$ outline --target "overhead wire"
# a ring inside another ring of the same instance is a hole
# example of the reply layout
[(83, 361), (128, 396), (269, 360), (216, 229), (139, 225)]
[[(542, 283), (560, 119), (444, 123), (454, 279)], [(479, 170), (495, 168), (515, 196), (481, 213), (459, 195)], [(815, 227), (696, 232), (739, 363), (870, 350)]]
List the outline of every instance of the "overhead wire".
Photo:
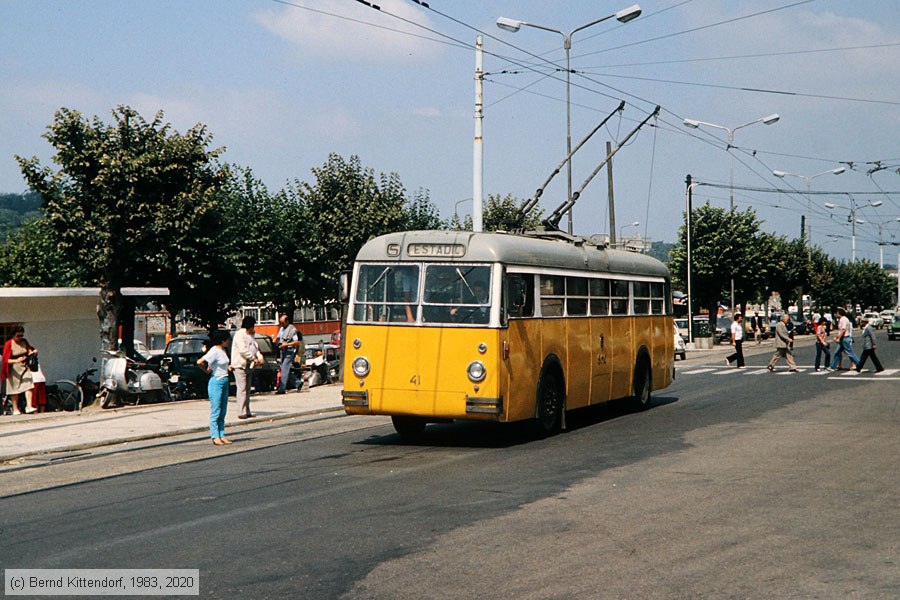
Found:
[(791, 8), (815, 1), (816, 0), (800, 0), (800, 1), (774, 8), (726, 20), (697, 27), (652, 38), (629, 43), (614, 47), (582, 54), (575, 58), (581, 58), (620, 49), (666, 39), (732, 23)]
[[(546, 74), (540, 71), (541, 66), (530, 65), (504, 57), (494, 52), (485, 51), (486, 54), (508, 61), (522, 68), (540, 75), (541, 79), (534, 81), (524, 88), (520, 88), (510, 96), (523, 91), (556, 100), (560, 100), (548, 95), (538, 93), (527, 89), (544, 79), (550, 78), (563, 81), (560, 77), (555, 77), (554, 73), (566, 70), (555, 63), (508, 42), (498, 37), (479, 30), (461, 21), (432, 8), (427, 3), (411, 0), (441, 16), (499, 42), (516, 50), (550, 65), (554, 70)], [(363, 0), (356, 1), (416, 27), (420, 28), (446, 39), (449, 43), (442, 40), (438, 40), (425, 36), (421, 36), (363, 21), (314, 9), (283, 0), (272, 0), (279, 3), (312, 11), (388, 30), (405, 35), (410, 35), (431, 41), (435, 41), (463, 49), (472, 49), (473, 45), (390, 12)], [(696, 28), (630, 44), (620, 47), (625, 47), (683, 34), (733, 22), (808, 3), (814, 0), (805, 0), (766, 11), (762, 11), (741, 17), (703, 26)], [(682, 135), (687, 135), (706, 143), (710, 143), (719, 148), (721, 140), (715, 140), (718, 144), (698, 137), (686, 132), (664, 119), (657, 118), (655, 123), (651, 126), (671, 132), (677, 132)], [(592, 83), (629, 97), (646, 104), (653, 105), (652, 101), (616, 88), (606, 83), (595, 80), (581, 72), (574, 73)], [(585, 90), (615, 100), (621, 99), (592, 88), (581, 86), (577, 82), (572, 84)], [(740, 158), (736, 157), (739, 162), (764, 181), (766, 177), (757, 172)], [(800, 190), (792, 189), (779, 191), (787, 195), (791, 193), (802, 194)], [(667, 113), (683, 121), (681, 116), (667, 109), (663, 109)], [(752, 191), (763, 191), (758, 188), (752, 188), (744, 186), (744, 189)], [(582, 55), (596, 54), (611, 50), (607, 49)], [(834, 98), (852, 101), (861, 99), (845, 98)], [(668, 129), (659, 125), (660, 121), (669, 127)], [(884, 195), (892, 193), (881, 190)], [(758, 159), (754, 150), (752, 156)], [(599, 75), (603, 77), (613, 77), (609, 75)], [(655, 144), (656, 133), (654, 133), (654, 148)], [(594, 110), (598, 110), (592, 107), (585, 107)], [(652, 185), (652, 173), (651, 175), (651, 187)], [(794, 197), (795, 202), (800, 203)], [(729, 148), (725, 147), (726, 153)], [(778, 93), (776, 90), (771, 93)], [(682, 2), (679, 6), (687, 2)], [(624, 120), (634, 120), (628, 118)], [(670, 7), (666, 10), (676, 7)]]

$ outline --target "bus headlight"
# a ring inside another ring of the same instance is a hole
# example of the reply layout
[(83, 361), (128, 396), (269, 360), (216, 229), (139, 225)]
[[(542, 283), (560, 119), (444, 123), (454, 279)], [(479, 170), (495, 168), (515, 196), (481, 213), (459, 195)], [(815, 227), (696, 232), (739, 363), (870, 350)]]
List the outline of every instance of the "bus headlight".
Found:
[(472, 361), (467, 368), (467, 375), (472, 382), (480, 382), (484, 380), (486, 376), (486, 369), (483, 363), (479, 361)]
[(369, 372), (370, 366), (368, 360), (364, 357), (357, 357), (352, 364), (352, 368), (355, 375), (359, 377), (365, 377)]

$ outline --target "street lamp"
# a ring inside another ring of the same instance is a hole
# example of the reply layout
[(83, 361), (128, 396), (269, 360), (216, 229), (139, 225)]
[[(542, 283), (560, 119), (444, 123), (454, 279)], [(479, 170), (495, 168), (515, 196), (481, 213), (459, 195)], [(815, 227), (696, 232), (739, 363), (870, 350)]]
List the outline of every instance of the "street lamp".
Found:
[(776, 170), (771, 173), (775, 176), (782, 179), (787, 176), (797, 177), (805, 180), (807, 187), (807, 197), (808, 201), (807, 214), (807, 243), (812, 246), (811, 211), (811, 184), (813, 179), (820, 176), (830, 174), (838, 175), (844, 173), (846, 169), (842, 166), (834, 169), (826, 171), (810, 176), (808, 176)]
[(894, 222), (900, 222), (900, 217), (896, 218), (874, 224), (878, 227), (879, 235), (880, 266), (883, 270), (884, 266), (883, 247), (884, 247), (883, 236), (883, 230), (884, 226), (890, 224)]
[[(726, 131), (728, 135), (728, 144), (726, 149), (729, 156), (729, 168), (730, 210), (734, 210), (733, 158), (732, 150), (734, 138), (734, 132), (739, 129), (744, 128), (757, 123), (762, 123), (766, 125), (770, 125), (779, 121), (780, 117), (777, 113), (769, 115), (732, 128), (720, 125), (693, 119), (685, 118), (683, 123), (686, 127), (697, 129), (702, 125)], [(734, 313), (735, 304), (734, 293), (734, 279), (732, 275), (730, 282), (730, 301), (732, 316)]]
[(624, 243), (623, 230), (628, 227), (636, 227), (640, 225), (640, 221), (636, 221), (632, 223), (625, 225), (620, 228), (619, 229), (619, 239), (622, 240), (622, 246), (624, 247)]
[[(883, 202), (879, 200), (870, 202), (860, 206), (856, 206), (855, 201), (852, 195), (850, 195), (850, 210), (848, 218), (848, 221), (851, 225), (851, 262), (856, 262), (856, 237), (855, 232), (856, 224), (865, 224), (864, 220), (856, 218), (856, 211), (864, 208), (881, 206)], [(829, 203), (825, 203), (824, 206), (830, 210), (836, 208), (836, 205)]]
[(454, 216), (458, 221), (458, 207), (461, 203), (471, 201), (474, 199), (472, 198), (464, 198), (466, 199), (459, 200), (455, 203), (454, 208)]
[[(571, 119), (570, 80), (571, 71), (570, 62), (570, 53), (573, 35), (577, 32), (614, 17), (620, 22), (626, 23), (638, 17), (641, 13), (641, 7), (636, 4), (578, 27), (567, 34), (559, 30), (536, 24), (504, 17), (499, 17), (496, 23), (499, 28), (512, 33), (518, 32), (522, 26), (530, 27), (560, 34), (563, 38), (566, 55), (566, 115), (567, 157), (567, 201), (571, 204), (572, 194), (572, 168), (571, 155), (572, 151), (571, 136)], [(568, 234), (573, 234), (573, 206), (568, 211)]]

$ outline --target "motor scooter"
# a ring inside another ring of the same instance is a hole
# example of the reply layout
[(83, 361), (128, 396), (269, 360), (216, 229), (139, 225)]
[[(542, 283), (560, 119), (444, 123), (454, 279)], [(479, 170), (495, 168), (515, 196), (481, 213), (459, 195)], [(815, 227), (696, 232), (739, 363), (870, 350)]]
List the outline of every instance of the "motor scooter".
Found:
[(172, 400), (169, 390), (164, 384), (159, 374), (147, 368), (141, 368), (142, 364), (130, 359), (121, 351), (104, 351), (105, 361), (98, 398), (101, 408), (108, 408), (118, 404), (127, 403), (136, 405), (149, 400), (160, 402)]

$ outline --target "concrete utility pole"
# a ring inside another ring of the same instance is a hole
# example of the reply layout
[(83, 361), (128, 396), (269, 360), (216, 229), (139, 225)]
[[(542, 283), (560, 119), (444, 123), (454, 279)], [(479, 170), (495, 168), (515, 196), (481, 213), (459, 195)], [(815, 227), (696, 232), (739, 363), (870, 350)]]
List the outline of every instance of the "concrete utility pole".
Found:
[[(608, 191), (610, 244), (611, 247), (615, 247), (616, 241), (616, 230), (615, 211), (614, 196), (613, 173), (613, 164), (612, 157), (610, 157), (607, 164), (608, 170)], [(609, 156), (612, 154), (611, 141), (606, 141), (606, 155)]]
[(483, 228), (482, 202), (483, 184), (483, 69), (483, 39), (479, 34), (476, 38), (475, 98), (475, 126), (473, 160), (473, 205), (472, 210), (473, 232), (481, 232)]

